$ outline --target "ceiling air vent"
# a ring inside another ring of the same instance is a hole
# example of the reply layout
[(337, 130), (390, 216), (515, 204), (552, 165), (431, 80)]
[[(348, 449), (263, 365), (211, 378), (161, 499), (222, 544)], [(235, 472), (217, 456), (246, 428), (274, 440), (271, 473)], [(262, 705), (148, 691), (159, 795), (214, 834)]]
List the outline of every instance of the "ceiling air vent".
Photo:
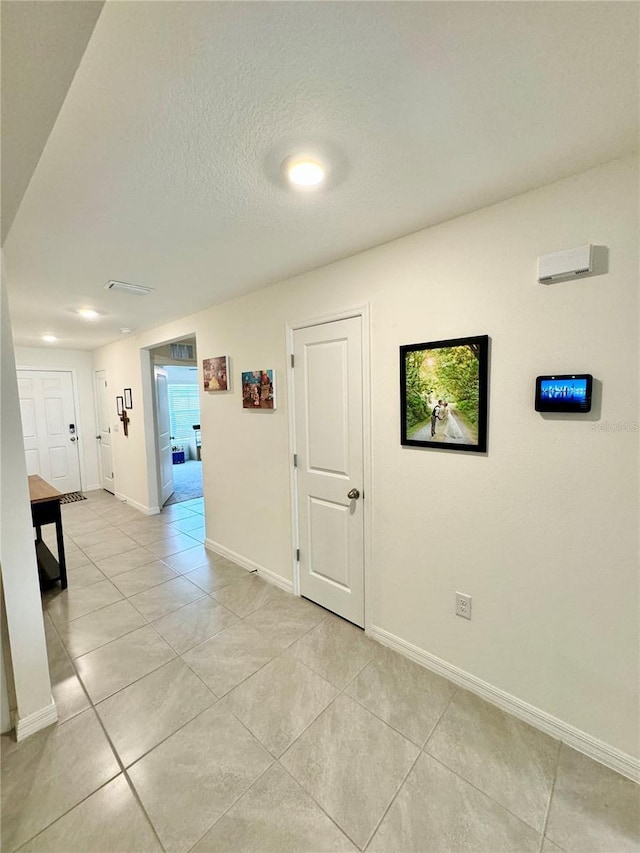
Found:
[(178, 344), (171, 344), (170, 347), (171, 357), (176, 360), (193, 360), (194, 347), (192, 345)]
[(153, 292), (153, 288), (128, 283), (115, 280), (110, 280), (105, 286), (106, 290), (122, 291), (134, 295), (145, 295)]

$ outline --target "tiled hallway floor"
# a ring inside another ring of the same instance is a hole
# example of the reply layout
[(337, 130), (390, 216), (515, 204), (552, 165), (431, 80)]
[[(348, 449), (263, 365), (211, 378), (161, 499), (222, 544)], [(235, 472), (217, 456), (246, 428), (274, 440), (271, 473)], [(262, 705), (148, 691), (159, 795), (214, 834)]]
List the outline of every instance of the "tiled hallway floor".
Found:
[(19, 744), (3, 736), (2, 799), (2, 850), (56, 853), (255, 851), (276, 853), (366, 849), (383, 853), (537, 851), (637, 851), (640, 843), (638, 786), (365, 637), (359, 630), (308, 602), (286, 593), (203, 548), (204, 530), (201, 500), (166, 508), (161, 516), (147, 518), (103, 492), (63, 508), (69, 569), (69, 589), (44, 595), (45, 622), (58, 723)]

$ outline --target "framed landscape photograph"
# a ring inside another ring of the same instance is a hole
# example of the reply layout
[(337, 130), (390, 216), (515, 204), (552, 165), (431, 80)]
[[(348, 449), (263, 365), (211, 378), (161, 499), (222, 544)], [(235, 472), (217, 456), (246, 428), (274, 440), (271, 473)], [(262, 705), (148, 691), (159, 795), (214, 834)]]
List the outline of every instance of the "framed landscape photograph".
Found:
[(204, 391), (227, 391), (229, 387), (228, 382), (229, 373), (227, 356), (203, 359), (203, 377)]
[(252, 409), (268, 409), (272, 410), (276, 409), (275, 372), (272, 368), (255, 371), (242, 372), (242, 392), (243, 408)]
[(487, 442), (488, 357), (489, 336), (478, 336), (400, 346), (401, 445), (467, 451), (486, 452)]

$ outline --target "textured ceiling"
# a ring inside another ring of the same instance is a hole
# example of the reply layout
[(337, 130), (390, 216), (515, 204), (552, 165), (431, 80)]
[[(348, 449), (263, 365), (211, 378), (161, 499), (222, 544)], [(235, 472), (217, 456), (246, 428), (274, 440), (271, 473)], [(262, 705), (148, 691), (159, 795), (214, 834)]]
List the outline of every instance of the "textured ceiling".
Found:
[[(92, 348), (119, 337), (120, 326), (145, 329), (631, 152), (637, 145), (638, 63), (638, 4), (622, 2), (414, 2), (231, 2), (113, 2), (107, 0), (5, 244), (15, 342), (35, 346), (45, 331), (59, 335), (61, 346)], [(315, 194), (293, 194), (282, 185), (280, 165), (287, 155), (301, 148), (325, 154), (333, 167), (327, 188)], [(144, 298), (106, 292), (103, 285), (111, 278), (152, 286), (156, 292)], [(101, 321), (89, 325), (72, 314), (81, 305), (105, 312)]]
[(2, 38), (1, 65), (2, 87), (1, 103), (2, 129), (2, 239), (3, 243), (71, 83), (103, 5), (103, 0), (59, 0), (52, 2), (37, 0), (2, 0), (0, 7)]

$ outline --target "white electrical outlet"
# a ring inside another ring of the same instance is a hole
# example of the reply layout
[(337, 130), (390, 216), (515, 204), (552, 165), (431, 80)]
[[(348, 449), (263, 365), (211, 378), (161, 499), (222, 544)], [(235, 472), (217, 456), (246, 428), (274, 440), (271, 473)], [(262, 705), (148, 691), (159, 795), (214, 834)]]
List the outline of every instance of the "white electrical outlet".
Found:
[(456, 615), (471, 620), (471, 613), (472, 599), (470, 595), (464, 594), (456, 591), (456, 610), (455, 608)]

